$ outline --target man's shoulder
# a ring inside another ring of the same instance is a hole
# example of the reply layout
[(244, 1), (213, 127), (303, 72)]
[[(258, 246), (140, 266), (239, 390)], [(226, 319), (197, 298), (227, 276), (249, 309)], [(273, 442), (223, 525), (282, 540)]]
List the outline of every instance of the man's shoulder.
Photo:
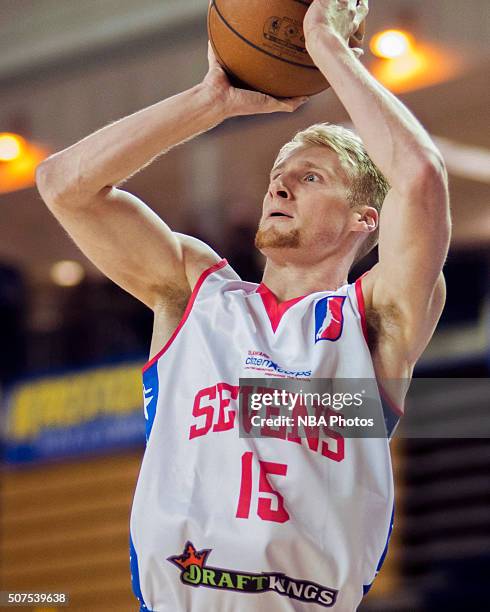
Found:
[(185, 274), (189, 284), (191, 293), (202, 275), (202, 273), (224, 260), (207, 244), (203, 241), (190, 235), (174, 232), (182, 248), (184, 259)]

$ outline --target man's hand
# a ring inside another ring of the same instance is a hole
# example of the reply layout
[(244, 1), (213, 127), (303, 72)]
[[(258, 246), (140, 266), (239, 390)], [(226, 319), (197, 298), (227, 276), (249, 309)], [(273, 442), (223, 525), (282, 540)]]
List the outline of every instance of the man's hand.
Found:
[[(304, 19), (303, 26), (307, 47), (310, 40), (319, 32), (326, 31), (333, 35), (340, 37), (343, 41), (348, 41), (357, 30), (366, 17), (369, 11), (368, 0), (314, 0), (307, 12)], [(354, 48), (351, 50), (359, 57), (363, 53), (362, 49)]]
[(309, 97), (300, 97), (277, 99), (273, 97), (259, 92), (236, 88), (232, 86), (226, 73), (217, 60), (210, 43), (208, 43), (208, 55), (209, 69), (203, 81), (202, 85), (209, 90), (209, 94), (216, 103), (222, 107), (225, 118), (242, 115), (263, 114), (277, 112), (292, 112), (307, 101)]

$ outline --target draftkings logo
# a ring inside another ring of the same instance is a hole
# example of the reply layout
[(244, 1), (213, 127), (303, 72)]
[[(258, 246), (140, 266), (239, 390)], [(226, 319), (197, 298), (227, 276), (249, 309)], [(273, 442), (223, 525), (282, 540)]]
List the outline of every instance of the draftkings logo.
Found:
[(280, 595), (304, 602), (315, 603), (324, 607), (330, 607), (334, 605), (338, 591), (312, 582), (291, 578), (282, 573), (265, 573), (257, 574), (214, 567), (205, 565), (207, 559), (212, 550), (208, 549), (197, 551), (193, 544), (189, 541), (185, 545), (183, 554), (178, 556), (171, 556), (167, 560), (174, 564), (181, 572), (180, 578), (183, 584), (195, 587), (203, 586), (209, 588), (235, 591), (241, 593), (260, 593), (272, 591)]

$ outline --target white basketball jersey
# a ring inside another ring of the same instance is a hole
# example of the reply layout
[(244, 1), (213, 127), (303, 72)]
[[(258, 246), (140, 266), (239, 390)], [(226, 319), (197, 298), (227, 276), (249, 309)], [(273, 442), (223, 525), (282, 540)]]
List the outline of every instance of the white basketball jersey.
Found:
[(243, 282), (223, 259), (201, 275), (179, 326), (160, 353), (145, 366), (143, 374), (147, 445), (135, 494), (130, 525), (132, 586), (143, 610), (158, 612), (254, 612), (313, 611), (328, 607), (336, 612), (353, 612), (374, 579), (385, 553), (392, 523), (393, 489), (388, 438), (328, 438), (312, 448), (306, 440), (275, 437), (240, 437), (238, 427), (239, 379), (268, 377), (339, 378), (375, 378), (367, 342), (360, 281), (333, 291), (318, 292), (279, 304), (266, 286)]

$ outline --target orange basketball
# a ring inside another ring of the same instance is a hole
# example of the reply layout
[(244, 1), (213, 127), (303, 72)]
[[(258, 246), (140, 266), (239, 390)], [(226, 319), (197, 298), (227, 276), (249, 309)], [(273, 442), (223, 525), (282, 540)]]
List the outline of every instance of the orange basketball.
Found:
[[(286, 97), (311, 95), (326, 89), (329, 85), (322, 74), (316, 67), (306, 50), (302, 23), (307, 10), (313, 0), (211, 0), (208, 12), (208, 28), (209, 38), (217, 59), (230, 76), (234, 85), (256, 90), (278, 97)], [(364, 36), (364, 22), (350, 41), (351, 46), (360, 46)]]

